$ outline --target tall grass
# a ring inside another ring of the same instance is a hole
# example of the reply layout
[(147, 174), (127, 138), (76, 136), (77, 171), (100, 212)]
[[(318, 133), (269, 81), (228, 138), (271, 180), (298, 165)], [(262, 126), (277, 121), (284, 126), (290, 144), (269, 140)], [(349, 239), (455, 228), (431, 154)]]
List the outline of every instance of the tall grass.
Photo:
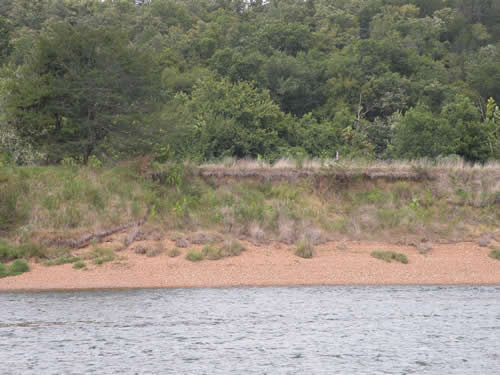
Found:
[[(225, 233), (233, 237), (250, 239), (255, 242), (278, 240), (292, 244), (306, 231), (313, 229), (347, 238), (364, 239), (379, 238), (396, 240), (410, 236), (461, 239), (483, 229), (497, 228), (500, 223), (500, 164), (470, 165), (458, 160), (402, 162), (379, 162), (303, 160), (299, 169), (295, 160), (281, 160), (271, 166), (261, 161), (227, 159), (223, 162), (198, 166), (168, 165), (157, 174), (146, 163), (130, 162), (110, 168), (63, 167), (11, 167), (4, 170), (0, 180), (0, 232), (13, 243), (38, 243), (56, 237), (76, 237), (81, 234), (104, 229), (140, 218), (148, 213), (147, 222), (151, 227), (184, 232), (211, 230)], [(42, 249), (26, 245), (20, 257), (54, 258), (53, 254), (44, 254)], [(3, 246), (0, 242), (0, 256), (13, 258)], [(428, 173), (437, 175), (436, 179), (414, 178)], [(348, 178), (339, 178), (336, 173), (352, 173)], [(294, 176), (292, 181), (287, 177), (289, 172)], [(397, 180), (391, 177), (401, 172)]]

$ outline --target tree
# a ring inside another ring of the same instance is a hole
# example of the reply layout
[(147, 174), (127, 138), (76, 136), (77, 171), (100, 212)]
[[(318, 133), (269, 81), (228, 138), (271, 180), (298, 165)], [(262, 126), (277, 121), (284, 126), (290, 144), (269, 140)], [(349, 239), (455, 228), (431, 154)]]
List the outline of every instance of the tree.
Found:
[(278, 156), (280, 148), (286, 146), (285, 138), (287, 133), (286, 118), (277, 105), (273, 103), (267, 91), (258, 90), (249, 82), (239, 82), (233, 83), (227, 78), (219, 80), (212, 78), (206, 78), (198, 83), (191, 96), (179, 94), (175, 100), (179, 103), (176, 107), (168, 106), (164, 120), (171, 127), (166, 129), (178, 137), (172, 137), (174, 151), (188, 149), (184, 145), (189, 145), (191, 155), (206, 160), (227, 156), (243, 157), (250, 156), (255, 157), (260, 156), (273, 159)]
[(15, 127), (21, 136), (30, 139), (33, 143), (46, 150), (50, 161), (56, 161), (67, 155), (81, 155), (85, 164), (94, 150), (110, 135), (122, 132), (134, 124), (132, 116), (147, 110), (144, 104), (148, 101), (155, 84), (150, 73), (154, 62), (146, 52), (128, 44), (125, 34), (111, 26), (92, 27), (86, 24), (71, 25), (64, 22), (55, 22), (43, 31), (31, 56), (27, 56), (25, 64), (17, 69), (7, 84), (8, 94), (6, 104), (9, 120)]
[(457, 146), (457, 135), (453, 128), (447, 120), (437, 116), (430, 111), (425, 105), (419, 104), (418, 106), (409, 110), (399, 123), (395, 124), (395, 132), (393, 145), (394, 149), (395, 157), (410, 159), (416, 159), (426, 157), (434, 158), (441, 155), (447, 155), (455, 153)]

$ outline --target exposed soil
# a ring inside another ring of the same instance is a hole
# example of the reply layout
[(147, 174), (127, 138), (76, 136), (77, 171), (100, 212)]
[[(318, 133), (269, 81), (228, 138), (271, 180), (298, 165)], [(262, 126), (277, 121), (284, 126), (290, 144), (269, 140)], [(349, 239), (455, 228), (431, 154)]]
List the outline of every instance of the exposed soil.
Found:
[[(437, 245), (426, 255), (420, 254), (415, 247), (373, 242), (343, 242), (348, 248), (339, 250), (335, 241), (316, 247), (315, 256), (311, 259), (303, 259), (294, 255), (291, 247), (282, 245), (278, 249), (272, 244), (260, 247), (245, 242), (247, 250), (240, 255), (215, 261), (207, 260), (195, 263), (185, 260), (184, 256), (188, 249), (181, 249), (181, 256), (171, 258), (165, 253), (155, 257), (149, 257), (135, 253), (132, 248), (118, 253), (118, 260), (101, 266), (90, 264), (88, 270), (74, 270), (71, 264), (49, 267), (30, 263), (31, 271), (19, 276), (0, 279), (0, 291), (26, 291), (126, 288), (224, 287), (231, 286), (324, 285), (344, 285), (429, 284), (451, 285), (456, 284), (500, 284), (500, 261), (488, 257), (489, 249), (470, 242), (442, 245)], [(409, 261), (408, 265), (394, 262), (389, 263), (373, 258), (369, 253), (383, 248), (407, 254)], [(173, 241), (165, 240), (164, 244), (167, 248), (174, 247)], [(143, 241), (138, 243), (149, 247), (155, 244)]]

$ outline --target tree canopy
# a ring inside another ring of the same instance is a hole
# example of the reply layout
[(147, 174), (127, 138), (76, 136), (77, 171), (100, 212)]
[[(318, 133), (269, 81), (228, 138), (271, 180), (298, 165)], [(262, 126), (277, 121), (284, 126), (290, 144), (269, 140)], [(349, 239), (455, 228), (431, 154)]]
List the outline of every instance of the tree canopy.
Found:
[(470, 161), (483, 162), (500, 157), (500, 126), (498, 105), (500, 98), (500, 2), (487, 0), (259, 0), (36, 0), (14, 0), (0, 6), (0, 150), (20, 163), (28, 160), (20, 148), (33, 152), (40, 163), (56, 163), (70, 157), (86, 163), (92, 155), (104, 159), (122, 158), (169, 149), (169, 157), (207, 160), (228, 156), (274, 159), (285, 156), (333, 157), (338, 151), (342, 157), (385, 158), (414, 158), (458, 155)]

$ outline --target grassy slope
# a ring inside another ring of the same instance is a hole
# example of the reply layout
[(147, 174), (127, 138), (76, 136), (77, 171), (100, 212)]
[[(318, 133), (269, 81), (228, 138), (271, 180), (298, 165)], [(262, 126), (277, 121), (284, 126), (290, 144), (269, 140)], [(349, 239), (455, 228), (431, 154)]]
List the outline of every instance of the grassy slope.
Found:
[(460, 240), (470, 238), (482, 231), (496, 229), (500, 223), (500, 166), (492, 164), (486, 167), (469, 167), (457, 164), (433, 166), (422, 164), (412, 166), (402, 163), (367, 165), (333, 165), (314, 163), (281, 162), (272, 167), (260, 163), (227, 161), (222, 164), (188, 168), (177, 166), (162, 169), (154, 182), (150, 175), (155, 174), (144, 161), (134, 161), (109, 169), (94, 169), (81, 167), (4, 167), (0, 173), (0, 225), (3, 237), (14, 243), (37, 242), (53, 237), (75, 237), (87, 232), (100, 230), (141, 218), (148, 212), (147, 225), (154, 230), (189, 232), (197, 230), (212, 230), (261, 241), (271, 239), (294, 243), (304, 236), (314, 239), (337, 238), (374, 239), (395, 242), (411, 239)]

